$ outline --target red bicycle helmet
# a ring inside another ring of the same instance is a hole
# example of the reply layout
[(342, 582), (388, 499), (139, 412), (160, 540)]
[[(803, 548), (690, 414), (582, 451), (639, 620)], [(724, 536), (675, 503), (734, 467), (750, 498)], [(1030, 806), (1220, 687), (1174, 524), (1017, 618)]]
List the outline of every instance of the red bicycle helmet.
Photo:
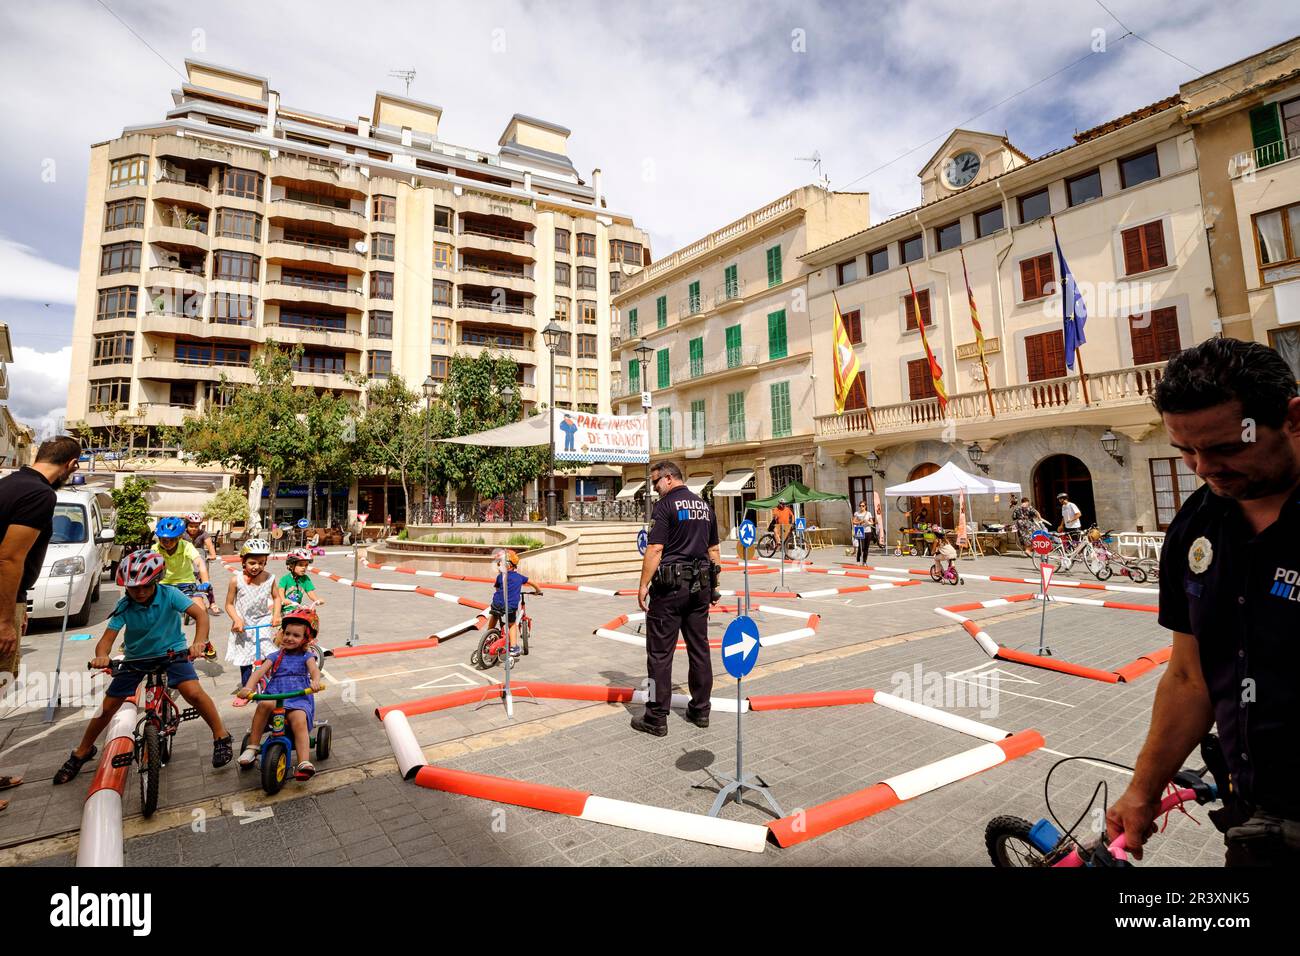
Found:
[(305, 624), (310, 631), (313, 640), (317, 637), (319, 630), (319, 618), (317, 612), (311, 608), (298, 607), (282, 617), (281, 626), (282, 628), (291, 622), (295, 621)]
[(164, 574), (166, 567), (165, 559), (161, 554), (152, 551), (140, 550), (127, 554), (119, 563), (115, 578), (117, 585), (123, 587), (133, 587), (149, 585), (158, 582)]

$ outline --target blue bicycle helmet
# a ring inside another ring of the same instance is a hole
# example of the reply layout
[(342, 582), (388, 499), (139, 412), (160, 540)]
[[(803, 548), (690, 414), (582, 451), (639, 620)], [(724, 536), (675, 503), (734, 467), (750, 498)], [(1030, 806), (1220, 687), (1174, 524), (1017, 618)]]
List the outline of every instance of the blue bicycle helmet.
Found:
[(177, 517), (164, 517), (157, 522), (154, 533), (158, 539), (169, 539), (181, 537), (186, 531), (186, 524), (183, 518)]

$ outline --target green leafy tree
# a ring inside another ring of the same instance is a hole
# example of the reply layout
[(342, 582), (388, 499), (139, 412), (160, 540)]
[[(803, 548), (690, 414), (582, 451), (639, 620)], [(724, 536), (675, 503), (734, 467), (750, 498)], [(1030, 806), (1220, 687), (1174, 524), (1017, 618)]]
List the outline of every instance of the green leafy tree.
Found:
[(128, 470), (155, 457), (147, 448), (150, 428), (144, 424), (143, 409), (132, 410), (125, 404), (115, 403), (95, 410), (91, 414), (99, 420), (97, 425), (87, 420), (71, 422), (66, 425), (67, 432), (76, 437), (93, 461), (114, 472)]
[[(391, 376), (384, 380), (372, 380), (366, 390), (365, 411), (358, 437), (366, 465), (374, 470), (397, 476), (409, 506), (411, 486), (416, 476), (422, 476), (427, 456), (425, 411), (422, 398), (408, 388), (400, 376)], [(427, 433), (432, 436), (431, 426)]]
[(230, 525), (248, 521), (249, 511), (246, 492), (237, 487), (229, 487), (218, 492), (208, 501), (203, 510), (203, 515), (207, 518), (219, 522), (223, 532), (227, 531)]
[(149, 506), (146, 493), (156, 482), (152, 479), (132, 475), (125, 478), (121, 486), (113, 489), (111, 495), (115, 513), (115, 524), (114, 545), (123, 547), (124, 552), (139, 548), (148, 541), (150, 534), (148, 522)]

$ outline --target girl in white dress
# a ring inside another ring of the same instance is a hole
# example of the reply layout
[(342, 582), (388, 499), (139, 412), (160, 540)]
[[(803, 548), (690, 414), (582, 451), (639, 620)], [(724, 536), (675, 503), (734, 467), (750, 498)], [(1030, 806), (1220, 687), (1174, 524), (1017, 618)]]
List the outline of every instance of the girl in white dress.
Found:
[[(227, 594), (226, 609), (230, 616), (231, 630), (225, 661), (240, 667), (241, 687), (246, 684), (260, 656), (265, 656), (274, 647), (273, 638), (280, 625), (281, 606), (284, 600), (283, 594), (273, 576), (265, 570), (271, 551), (269, 543), (259, 538), (245, 543), (241, 549), (242, 572), (232, 577)], [(258, 654), (259, 642), (263, 654)]]

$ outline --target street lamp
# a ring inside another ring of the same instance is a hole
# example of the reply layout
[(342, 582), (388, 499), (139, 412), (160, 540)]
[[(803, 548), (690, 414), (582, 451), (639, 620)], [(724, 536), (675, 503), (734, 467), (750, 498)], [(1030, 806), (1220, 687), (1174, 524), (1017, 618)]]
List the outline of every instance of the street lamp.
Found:
[(431, 407), (432, 400), (437, 393), (438, 385), (430, 373), (425, 379), (422, 386), (426, 404), (426, 411), (424, 425), (424, 439), (425, 443), (424, 456), (424, 479), (426, 520), (431, 524), (431, 497), (429, 485), (429, 431)]
[(985, 452), (977, 441), (971, 443), (967, 450), (968, 456), (970, 460), (975, 466), (979, 467), (984, 474), (989, 474), (989, 466), (982, 464)]
[(1124, 456), (1118, 455), (1117, 451), (1119, 447), (1119, 438), (1108, 427), (1100, 437), (1100, 442), (1103, 448), (1110, 457), (1118, 464), (1122, 467), (1125, 461)]
[(866, 462), (876, 475), (882, 478), (885, 476), (885, 472), (879, 468), (881, 459), (873, 448), (865, 458)]
[(554, 450), (555, 378), (555, 353), (566, 330), (552, 319), (545, 327), (542, 334), (549, 354), (549, 373), (550, 385), (549, 416), (550, 432), (548, 443), (550, 447), (550, 464), (548, 480), (548, 490), (547, 525), (553, 527), (556, 523), (555, 460)]
[[(651, 510), (650, 459), (649, 453), (651, 430), (650, 405), (643, 400), (644, 409), (646, 414), (647, 440), (646, 488), (645, 492), (646, 514), (645, 524), (648, 528)], [(650, 393), (649, 382), (649, 359), (654, 350), (649, 346), (643, 343), (634, 350), (640, 363), (640, 367), (642, 391), (646, 394)]]

